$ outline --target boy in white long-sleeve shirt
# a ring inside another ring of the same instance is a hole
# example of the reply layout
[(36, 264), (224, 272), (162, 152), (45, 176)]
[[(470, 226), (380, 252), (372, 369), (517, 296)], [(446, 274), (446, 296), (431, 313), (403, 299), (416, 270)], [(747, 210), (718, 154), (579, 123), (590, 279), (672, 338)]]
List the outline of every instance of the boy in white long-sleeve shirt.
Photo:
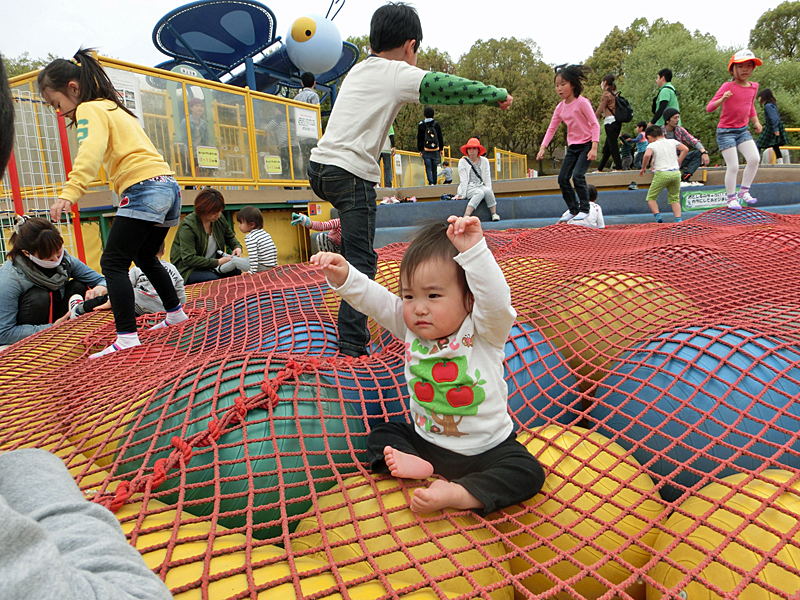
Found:
[(350, 266), (340, 254), (318, 253), (310, 260), (322, 268), (330, 284), (342, 298), (406, 342), (406, 377), (410, 399), (410, 412), (415, 424), (387, 422), (374, 426), (368, 437), (368, 458), (373, 472), (390, 474), (398, 478), (425, 479), (435, 473), (445, 478), (415, 490), (410, 507), (417, 512), (428, 512), (445, 508), (472, 509), (487, 514), (528, 499), (539, 493), (545, 476), (538, 461), (516, 440), (507, 407), (507, 387), (503, 377), (504, 346), (516, 316), (508, 286), (483, 237), (479, 218), (450, 216), (447, 224), (437, 223), (423, 228), (405, 252), (400, 270), (401, 298)]

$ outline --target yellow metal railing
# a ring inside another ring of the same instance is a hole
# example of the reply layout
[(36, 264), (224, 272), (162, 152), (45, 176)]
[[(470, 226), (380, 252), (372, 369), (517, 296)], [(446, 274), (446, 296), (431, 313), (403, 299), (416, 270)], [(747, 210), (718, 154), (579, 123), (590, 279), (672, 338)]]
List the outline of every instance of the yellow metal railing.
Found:
[(496, 148), (494, 148), (495, 158), (495, 167), (494, 176), (495, 180), (501, 180), (518, 179), (527, 177), (527, 156), (509, 151)]
[[(781, 146), (780, 149), (791, 150), (800, 150), (800, 146)], [(785, 132), (800, 132), (800, 128), (785, 128)], [(777, 158), (773, 151), (771, 154), (770, 164), (775, 164)]]
[[(316, 106), (185, 75), (137, 65), (102, 56), (98, 57), (127, 107), (139, 117), (150, 139), (172, 169), (180, 185), (240, 186), (250, 188), (277, 185), (307, 185), (306, 169), (310, 152), (321, 135), (320, 108)], [(22, 192), (42, 183), (59, 186), (65, 183), (52, 164), (53, 148), (58, 147), (58, 137), (53, 138), (53, 128), (38, 127), (39, 118), (52, 121), (55, 114), (41, 99), (36, 88), (37, 71), (11, 79), (12, 92), (36, 105), (37, 123), (17, 132), (17, 142), (25, 138), (26, 152), (38, 154), (39, 173), (21, 173)], [(189, 99), (202, 100), (203, 110), (200, 116), (190, 113)], [(90, 187), (108, 189), (108, 180), (102, 172)], [(73, 158), (77, 150), (74, 128), (67, 129)], [(192, 139), (192, 130), (202, 132), (205, 139)]]

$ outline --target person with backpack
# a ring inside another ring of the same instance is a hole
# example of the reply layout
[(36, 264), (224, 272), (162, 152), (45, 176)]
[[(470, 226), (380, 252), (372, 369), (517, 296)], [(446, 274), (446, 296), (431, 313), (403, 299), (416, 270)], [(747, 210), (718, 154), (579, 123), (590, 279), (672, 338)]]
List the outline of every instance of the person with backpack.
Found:
[(417, 148), (424, 162), (426, 173), (427, 181), (429, 185), (435, 185), (437, 178), (437, 169), (440, 158), (443, 154), (443, 138), (441, 128), (439, 123), (433, 119), (434, 113), (434, 109), (430, 106), (424, 107), (424, 119), (418, 125)]
[(617, 100), (614, 74), (608, 74), (601, 79), (601, 87), (603, 91), (601, 102), (595, 113), (599, 120), (602, 116), (606, 137), (597, 171), (602, 172), (611, 156), (613, 158), (614, 170), (622, 171), (622, 163), (619, 148), (617, 141), (621, 132), (622, 122), (616, 119)]

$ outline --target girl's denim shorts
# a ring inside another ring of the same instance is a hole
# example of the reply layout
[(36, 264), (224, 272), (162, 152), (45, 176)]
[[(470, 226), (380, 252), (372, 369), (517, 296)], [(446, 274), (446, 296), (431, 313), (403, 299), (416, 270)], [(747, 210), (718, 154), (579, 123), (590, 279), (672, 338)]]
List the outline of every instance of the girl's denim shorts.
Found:
[(738, 146), (753, 139), (747, 126), (739, 128), (717, 128), (716, 132), (716, 136), (719, 149), (721, 151)]
[(160, 226), (169, 227), (176, 226), (180, 222), (181, 199), (180, 187), (172, 176), (159, 176), (135, 184), (124, 190), (120, 197), (120, 202), (117, 215), (142, 220), (153, 222)]

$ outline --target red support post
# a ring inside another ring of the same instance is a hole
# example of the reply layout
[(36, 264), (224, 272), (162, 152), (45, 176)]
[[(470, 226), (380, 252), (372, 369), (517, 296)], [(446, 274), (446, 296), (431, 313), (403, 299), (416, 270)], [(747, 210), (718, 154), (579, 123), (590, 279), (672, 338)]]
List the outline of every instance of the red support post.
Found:
[[(61, 113), (58, 113), (58, 122), (59, 136), (65, 170), (67, 177), (72, 170), (71, 158), (67, 134), (65, 118)], [(72, 220), (75, 240), (78, 257), (82, 262), (86, 263), (85, 251), (78, 205), (73, 203), (72, 208)]]
[(9, 176), (14, 207), (16, 213), (20, 216), (24, 214), (24, 207), (22, 201), (21, 189), (15, 159), (15, 155), (12, 149), (7, 170)]

